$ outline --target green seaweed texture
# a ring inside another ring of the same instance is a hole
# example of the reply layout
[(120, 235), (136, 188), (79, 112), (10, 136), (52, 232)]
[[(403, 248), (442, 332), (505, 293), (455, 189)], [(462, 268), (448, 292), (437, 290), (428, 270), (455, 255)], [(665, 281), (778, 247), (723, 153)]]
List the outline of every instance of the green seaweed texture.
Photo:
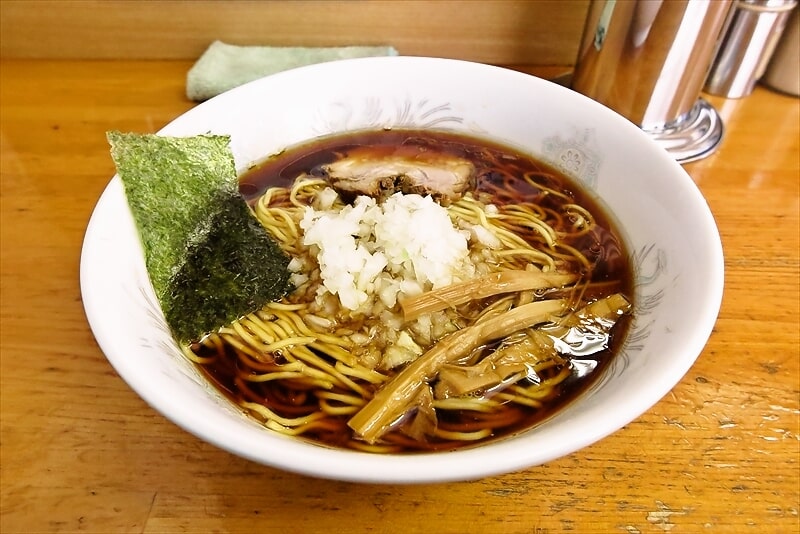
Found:
[(188, 137), (171, 137), (148, 134), (108, 132), (111, 154), (122, 182), (143, 246), (148, 273), (166, 320), (174, 335), (181, 342), (192, 341), (262, 307), (268, 302), (279, 299), (291, 289), (288, 267), (289, 259), (255, 217), (238, 190), (238, 181), (229, 136), (203, 135)]

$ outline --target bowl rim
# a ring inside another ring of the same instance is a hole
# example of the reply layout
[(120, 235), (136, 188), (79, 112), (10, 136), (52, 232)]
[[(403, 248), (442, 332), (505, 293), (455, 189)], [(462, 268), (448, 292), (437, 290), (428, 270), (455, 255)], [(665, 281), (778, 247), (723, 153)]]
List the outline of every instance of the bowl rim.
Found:
[[(423, 64), (437, 68), (450, 69), (457, 68), (484, 75), (499, 75), (521, 83), (561, 87), (566, 97), (591, 107), (617, 128), (635, 130), (653, 157), (672, 167), (687, 192), (691, 208), (702, 217), (709, 247), (708, 286), (699, 314), (701, 319), (685, 344), (692, 349), (672, 366), (668, 376), (657, 382), (658, 386), (637, 397), (637, 402), (618, 407), (610, 420), (584, 434), (568, 436), (569, 446), (552, 443), (536, 452), (534, 462), (529, 454), (519, 455), (519, 439), (502, 439), (483, 446), (447, 452), (391, 454), (374, 454), (321, 447), (291, 439), (287, 456), (272, 458), (262, 446), (255, 449), (215, 432), (204, 418), (179, 407), (170, 406), (164, 395), (154, 391), (132, 374), (131, 363), (104, 331), (102, 315), (95, 305), (105, 297), (96, 291), (92, 279), (92, 262), (97, 252), (92, 236), (102, 222), (99, 215), (100, 208), (111, 196), (120, 194), (121, 184), (117, 175), (113, 176), (101, 195), (88, 223), (81, 252), (80, 283), (85, 313), (91, 329), (102, 351), (121, 378), (151, 407), (184, 430), (222, 449), (259, 463), (310, 476), (357, 482), (386, 483), (417, 483), (471, 480), (514, 471), (542, 464), (575, 452), (615, 432), (647, 411), (680, 382), (702, 352), (718, 316), (723, 292), (724, 266), (721, 240), (710, 209), (698, 187), (678, 163), (626, 119), (595, 101), (549, 81), (506, 68), (461, 60), (412, 56), (348, 59), (296, 68), (249, 82), (200, 104), (172, 120), (157, 133), (164, 135), (174, 123), (189, 114), (196, 114), (222, 103), (234, 101), (265, 84), (276, 84), (322, 70), (345, 68), (372, 68), (389, 65), (408, 67)], [(277, 440), (268, 440), (270, 446), (289, 443), (284, 437), (276, 435)], [(491, 462), (484, 462), (488, 447), (493, 451)]]

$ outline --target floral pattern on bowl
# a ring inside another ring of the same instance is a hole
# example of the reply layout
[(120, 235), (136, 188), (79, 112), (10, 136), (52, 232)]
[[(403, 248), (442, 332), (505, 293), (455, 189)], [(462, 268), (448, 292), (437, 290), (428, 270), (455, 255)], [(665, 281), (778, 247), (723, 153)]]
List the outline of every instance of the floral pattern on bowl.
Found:
[(562, 172), (577, 179), (587, 187), (591, 189), (596, 189), (599, 170), (602, 160), (597, 150), (594, 138), (594, 131), (587, 129), (580, 133), (576, 133), (564, 139), (557, 135), (545, 139), (542, 148), (542, 156)]
[(317, 111), (316, 116), (311, 128), (319, 136), (359, 129), (384, 129), (397, 128), (420, 129), (440, 128), (462, 124), (464, 119), (453, 114), (449, 103), (435, 103), (427, 100), (415, 101), (407, 98), (390, 104), (377, 97), (368, 97), (363, 99), (355, 100), (348, 99), (335, 102)]

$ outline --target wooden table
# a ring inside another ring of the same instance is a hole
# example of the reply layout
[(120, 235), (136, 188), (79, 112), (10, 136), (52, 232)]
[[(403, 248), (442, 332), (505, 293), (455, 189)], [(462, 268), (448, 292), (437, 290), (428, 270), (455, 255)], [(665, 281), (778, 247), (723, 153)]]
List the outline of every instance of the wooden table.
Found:
[(114, 172), (103, 133), (107, 130), (154, 131), (194, 105), (183, 96), (187, 62), (62, 62), (3, 61), (0, 136), (2, 151), (2, 471), (2, 532), (333, 532), (519, 533), (592, 532), (800, 532), (800, 405), (799, 390), (800, 222), (800, 100), (761, 88), (744, 100), (711, 99), (724, 118), (728, 133), (720, 150), (710, 158), (685, 166), (708, 200), (720, 228), (725, 252), (726, 288), (718, 325), (695, 366), (661, 402), (619, 432), (581, 451), (539, 467), (473, 482), (411, 486), (360, 485), (308, 478), (258, 465), (228, 454), (187, 434), (144, 404), (115, 373), (95, 343), (84, 316), (78, 282), (79, 253), (86, 224), (99, 195)]

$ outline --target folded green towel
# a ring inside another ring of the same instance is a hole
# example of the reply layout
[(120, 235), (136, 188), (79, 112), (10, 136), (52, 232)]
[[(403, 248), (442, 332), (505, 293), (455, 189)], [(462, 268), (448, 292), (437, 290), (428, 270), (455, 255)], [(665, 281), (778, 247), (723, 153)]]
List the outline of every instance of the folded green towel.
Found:
[(215, 40), (188, 72), (187, 79), (187, 95), (190, 100), (202, 101), (235, 87), (270, 74), (296, 67), (340, 59), (363, 57), (388, 56), (398, 56), (397, 50), (388, 46), (359, 46), (314, 48), (302, 47), (236, 46)]

